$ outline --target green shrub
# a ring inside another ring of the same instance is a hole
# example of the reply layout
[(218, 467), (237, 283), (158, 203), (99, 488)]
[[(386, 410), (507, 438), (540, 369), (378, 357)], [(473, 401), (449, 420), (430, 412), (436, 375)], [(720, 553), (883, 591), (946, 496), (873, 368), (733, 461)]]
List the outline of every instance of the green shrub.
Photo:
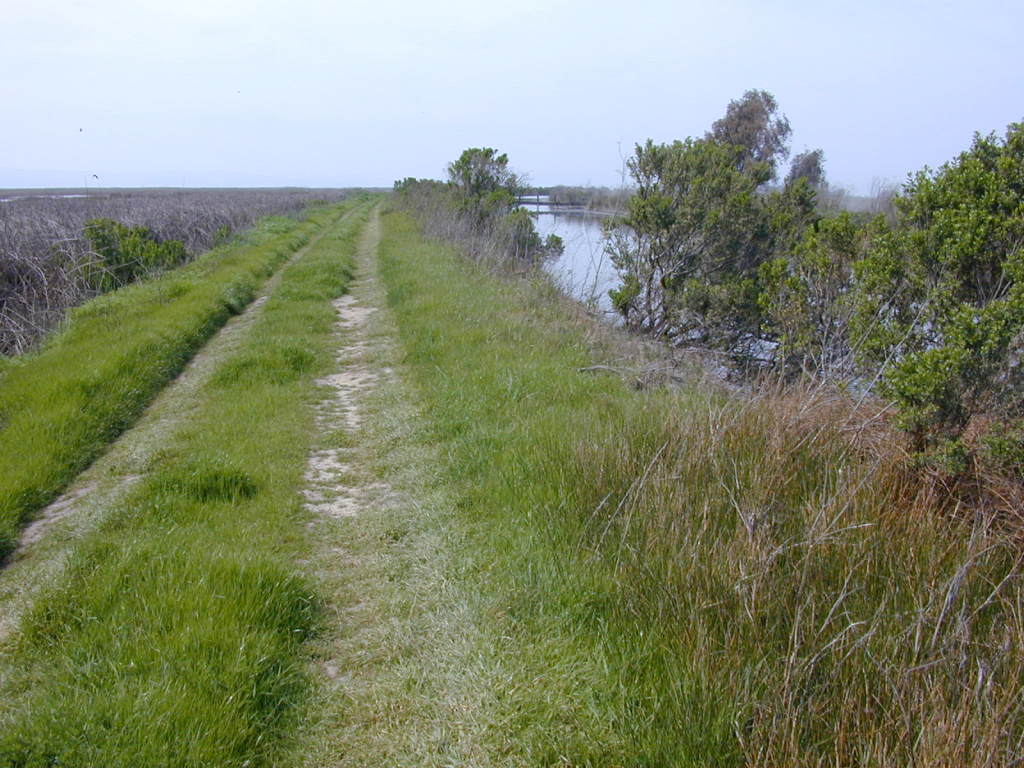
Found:
[(975, 414), (994, 411), (1018, 412), (1023, 381), (1018, 363), (1024, 320), (1024, 124), (1010, 125), (1005, 138), (976, 136), (971, 149), (935, 172), (920, 171), (896, 200), (898, 223), (892, 231), (879, 233), (868, 255), (855, 265), (855, 334), (864, 340), (857, 353), (867, 370), (883, 369), (880, 392), (897, 403), (900, 424), (912, 434), (920, 450), (959, 436)]
[(982, 439), (983, 458), (991, 465), (1020, 476), (1024, 467), (1024, 421), (1018, 421), (1010, 424), (998, 423), (988, 430)]
[(176, 266), (187, 262), (189, 255), (182, 242), (175, 240), (160, 241), (148, 227), (131, 227), (109, 219), (92, 219), (86, 223), (85, 236), (100, 261), (89, 270), (89, 281), (96, 290), (107, 291), (134, 281), (151, 272)]
[(799, 241), (790, 252), (762, 264), (758, 275), (761, 287), (757, 300), (764, 315), (765, 330), (780, 343), (775, 360), (784, 371), (827, 376), (851, 373), (853, 341), (849, 329), (852, 310), (849, 292), (854, 262), (862, 256), (870, 229), (861, 225), (852, 214), (844, 212), (836, 216), (824, 217), (806, 229)]

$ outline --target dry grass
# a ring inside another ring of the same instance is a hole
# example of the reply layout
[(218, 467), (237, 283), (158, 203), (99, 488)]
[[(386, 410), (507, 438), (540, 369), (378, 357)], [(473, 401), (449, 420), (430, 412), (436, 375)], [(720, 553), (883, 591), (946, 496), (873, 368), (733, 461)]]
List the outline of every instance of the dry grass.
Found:
[(348, 190), (276, 190), (114, 190), (70, 197), (61, 195), (77, 194), (70, 190), (0, 192), (0, 296), (0, 354), (18, 354), (31, 347), (61, 320), (68, 309), (95, 295), (86, 274), (96, 260), (83, 234), (87, 220), (106, 217), (128, 225), (149, 227), (160, 240), (180, 240), (194, 256), (267, 215), (294, 215), (316, 200), (338, 201), (348, 195)]

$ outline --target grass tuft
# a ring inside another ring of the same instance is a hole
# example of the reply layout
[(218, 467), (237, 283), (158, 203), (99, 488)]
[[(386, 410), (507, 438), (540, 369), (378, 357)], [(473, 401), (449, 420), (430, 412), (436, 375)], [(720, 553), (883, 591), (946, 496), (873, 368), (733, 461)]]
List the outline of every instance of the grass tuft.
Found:
[(218, 370), (211, 383), (218, 386), (244, 386), (259, 383), (285, 384), (294, 381), (310, 371), (316, 363), (316, 356), (313, 350), (298, 343), (270, 343), (232, 361)]
[(225, 466), (218, 467), (186, 465), (175, 467), (169, 472), (160, 476), (158, 482), (159, 489), (169, 494), (177, 494), (200, 503), (228, 502), (232, 503), (250, 499), (258, 493), (259, 487), (256, 481), (246, 472), (235, 467)]

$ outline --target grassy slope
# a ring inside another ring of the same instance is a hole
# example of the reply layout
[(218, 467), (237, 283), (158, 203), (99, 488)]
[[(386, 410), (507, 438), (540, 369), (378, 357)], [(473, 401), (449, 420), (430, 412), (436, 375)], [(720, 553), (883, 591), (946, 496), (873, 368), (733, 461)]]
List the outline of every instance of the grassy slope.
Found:
[(1015, 549), (980, 524), (974, 528), (896, 513), (905, 483), (869, 430), (851, 430), (845, 409), (826, 399), (726, 398), (696, 386), (680, 393), (632, 391), (616, 378), (577, 371), (604, 354), (587, 342), (586, 327), (547, 287), (497, 281), (422, 240), (406, 217), (389, 214), (382, 249), (382, 273), (413, 371), (459, 499), (459, 521), (473, 554), (459, 576), (484, 599), (480, 622), (491, 632), (493, 677), (491, 749), (510, 763), (529, 765), (717, 765), (760, 764), (985, 765), (1010, 763), (1021, 749), (1024, 620)]
[(42, 350), (0, 369), (0, 506), (0, 559), (15, 546), (21, 525), (52, 498), (134, 420), (160, 389), (180, 371), (200, 346), (232, 315), (247, 306), (259, 284), (298, 248), (339, 215), (337, 207), (316, 211), (304, 220), (268, 219), (246, 236), (245, 242), (214, 249), (183, 269), (100, 297), (73, 311), (68, 326), (48, 342)]
[(214, 374), (187, 427), (174, 437), (148, 474), (76, 553), (65, 584), (41, 598), (27, 618), (10, 658), (0, 711), (0, 765), (161, 766), (264, 765), (273, 763), (308, 688), (303, 670), (303, 642), (318, 626), (318, 601), (309, 584), (295, 572), (295, 559), (304, 548), (300, 487), (312, 433), (311, 399), (316, 375), (331, 364), (332, 299), (344, 291), (351, 275), (352, 252), (369, 204), (363, 202), (287, 270), (250, 334)]

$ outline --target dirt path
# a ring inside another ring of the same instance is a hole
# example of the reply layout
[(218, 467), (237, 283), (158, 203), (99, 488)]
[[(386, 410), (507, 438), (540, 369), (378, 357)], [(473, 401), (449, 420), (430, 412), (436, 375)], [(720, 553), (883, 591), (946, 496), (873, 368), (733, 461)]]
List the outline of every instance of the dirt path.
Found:
[(376, 273), (376, 251), (380, 236), (380, 216), (375, 212), (364, 234), (351, 293), (337, 301), (338, 369), (323, 379), (324, 399), (316, 406), (321, 445), (310, 455), (305, 493), (315, 557), (306, 567), (316, 576), (328, 601), (330, 627), (317, 647), (313, 674), (320, 682), (295, 762), (311, 766), (407, 766), (489, 765), (480, 745), (480, 686), (473, 676), (476, 636), (466, 599), (450, 580), (453, 542), (448, 524), (452, 504), (437, 477), (440, 462), (430, 442), (414, 389), (407, 383), (395, 326)]
[(297, 251), (263, 285), (245, 311), (230, 320), (195, 356), (181, 373), (153, 401), (133, 427), (124, 433), (57, 499), (41, 511), (37, 519), (24, 529), (19, 545), (0, 574), (0, 645), (10, 636), (36, 593), (59, 578), (76, 542), (101, 523), (105, 516), (144, 474), (165, 443), (168, 435), (187, 423), (200, 391), (221, 361), (231, 354), (259, 316), (267, 299), (279, 284), (284, 269), (310, 249), (331, 227), (326, 227), (305, 246)]
[[(311, 555), (299, 565), (318, 582), (329, 618), (311, 653), (310, 673), (316, 684), (290, 762), (308, 766), (408, 766), (493, 765), (484, 738), (495, 729), (486, 719), (491, 678), (500, 672), (484, 661), (483, 638), (473, 618), (473, 605), (452, 577), (460, 543), (452, 528), (452, 503), (439, 469), (442, 465), (403, 363), (397, 331), (375, 269), (382, 224), (376, 210), (363, 233), (352, 291), (336, 301), (337, 368), (320, 380), (321, 398), (315, 404), (317, 436), (308, 460), (304, 498)], [(0, 644), (12, 637), (19, 620), (40, 590), (59, 580), (78, 539), (104, 522), (106, 515), (159, 458), (168, 435), (185, 426), (208, 378), (246, 335), (278, 281), (274, 277), (244, 314), (232, 320), (158, 397), (141, 418), (30, 527), (10, 565), (0, 573)]]

